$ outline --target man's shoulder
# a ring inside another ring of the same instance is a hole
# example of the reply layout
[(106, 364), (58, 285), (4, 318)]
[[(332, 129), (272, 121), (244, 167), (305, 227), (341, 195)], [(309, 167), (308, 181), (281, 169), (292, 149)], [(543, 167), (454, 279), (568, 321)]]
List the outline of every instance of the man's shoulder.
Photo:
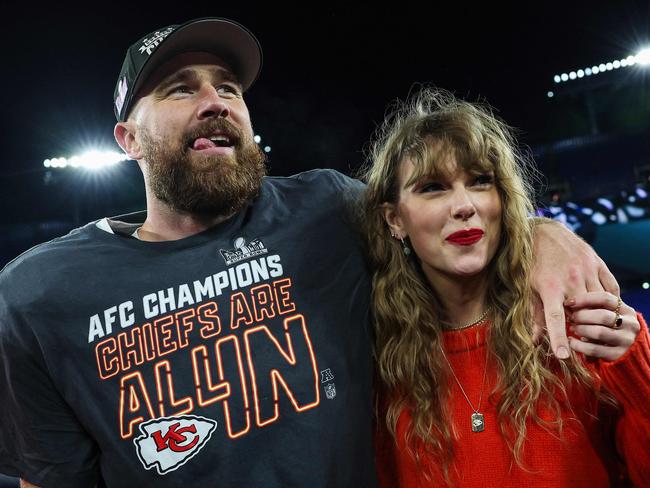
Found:
[(282, 186), (300, 188), (308, 187), (328, 189), (332, 189), (337, 191), (350, 189), (360, 191), (365, 187), (362, 182), (333, 169), (313, 169), (293, 175), (284, 177), (276, 176), (271, 176), (266, 178), (268, 183), (275, 186)]
[(358, 180), (331, 169), (316, 169), (285, 177), (268, 177), (263, 185), (260, 197), (255, 204), (258, 220), (269, 220), (291, 224), (292, 229), (300, 223), (305, 231), (304, 226), (312, 227), (325, 225), (326, 222), (333, 223), (342, 223), (349, 228), (356, 228), (360, 199), (365, 186)]
[(38, 278), (44, 276), (48, 270), (70, 260), (78, 259), (79, 249), (90, 241), (90, 229), (96, 226), (96, 222), (92, 222), (82, 227), (76, 228), (66, 234), (32, 247), (19, 255), (4, 266), (0, 273), (0, 284), (7, 279), (13, 280), (20, 276), (27, 276), (34, 275)]
[(333, 210), (357, 202), (365, 187), (361, 181), (332, 169), (315, 169), (284, 177), (273, 176), (265, 178), (264, 193), (276, 200), (295, 202), (310, 202), (314, 204), (318, 202), (328, 202)]

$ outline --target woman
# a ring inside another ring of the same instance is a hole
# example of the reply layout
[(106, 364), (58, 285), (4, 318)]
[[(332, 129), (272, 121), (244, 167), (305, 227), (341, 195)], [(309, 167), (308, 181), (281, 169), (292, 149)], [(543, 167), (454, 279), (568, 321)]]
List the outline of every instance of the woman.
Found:
[(382, 486), (482, 486), (597, 487), (620, 483), (629, 476), (637, 486), (650, 486), (650, 427), (650, 342), (644, 320), (618, 298), (606, 292), (589, 292), (566, 301), (570, 322), (572, 356), (564, 362), (551, 355), (548, 343), (533, 345), (530, 278), (532, 257), (532, 207), (524, 160), (517, 155), (511, 131), (486, 108), (457, 100), (447, 92), (425, 89), (389, 116), (372, 148), (373, 164), (366, 170), (366, 231), (374, 274), (373, 309), (377, 341), (379, 410), (377, 445), (377, 460)]

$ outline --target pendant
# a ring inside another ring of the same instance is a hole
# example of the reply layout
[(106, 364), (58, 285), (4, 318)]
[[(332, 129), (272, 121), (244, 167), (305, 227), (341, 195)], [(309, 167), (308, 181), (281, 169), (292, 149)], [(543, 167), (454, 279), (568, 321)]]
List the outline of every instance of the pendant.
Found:
[(472, 414), (471, 419), (472, 432), (478, 433), (484, 431), (484, 418), (483, 414), (476, 412)]

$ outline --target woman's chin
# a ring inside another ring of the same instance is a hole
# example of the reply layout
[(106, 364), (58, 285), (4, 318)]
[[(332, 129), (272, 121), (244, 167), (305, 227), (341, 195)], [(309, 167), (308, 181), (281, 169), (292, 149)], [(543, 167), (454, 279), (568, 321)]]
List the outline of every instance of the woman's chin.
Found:
[(468, 263), (461, 266), (457, 266), (453, 268), (452, 273), (460, 278), (465, 278), (480, 275), (486, 268), (486, 263)]

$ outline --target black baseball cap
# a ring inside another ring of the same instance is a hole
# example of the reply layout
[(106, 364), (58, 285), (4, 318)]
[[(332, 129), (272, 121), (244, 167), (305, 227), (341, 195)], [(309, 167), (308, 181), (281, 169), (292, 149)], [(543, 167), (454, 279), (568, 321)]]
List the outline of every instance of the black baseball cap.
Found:
[(180, 53), (193, 51), (213, 53), (222, 58), (231, 68), (246, 92), (258, 78), (262, 64), (262, 51), (258, 40), (247, 28), (229, 19), (213, 17), (205, 17), (191, 20), (183, 24), (167, 26), (148, 34), (129, 47), (114, 91), (114, 110), (117, 120), (121, 122), (125, 121), (140, 89), (144, 83), (157, 67), (172, 57)]

